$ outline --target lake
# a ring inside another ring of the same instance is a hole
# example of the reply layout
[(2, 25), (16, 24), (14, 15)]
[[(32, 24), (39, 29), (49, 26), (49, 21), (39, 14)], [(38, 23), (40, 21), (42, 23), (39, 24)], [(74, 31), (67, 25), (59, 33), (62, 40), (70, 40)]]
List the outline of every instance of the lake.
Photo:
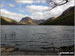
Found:
[(0, 25), (1, 33), (1, 44), (7, 44), (8, 45), (9, 44), (16, 45), (17, 48), (28, 50), (44, 50), (40, 48), (43, 47), (54, 47), (67, 46), (75, 44), (74, 43), (74, 26), (34, 26), (20, 25), (22, 26), (18, 25), (2, 25), (1, 27)]

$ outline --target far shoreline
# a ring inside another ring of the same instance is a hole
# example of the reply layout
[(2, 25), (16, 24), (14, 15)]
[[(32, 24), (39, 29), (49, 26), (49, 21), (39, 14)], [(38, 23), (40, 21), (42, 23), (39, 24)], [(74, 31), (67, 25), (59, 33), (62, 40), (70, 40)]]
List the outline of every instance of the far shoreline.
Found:
[[(24, 26), (75, 26), (75, 25), (21, 25)], [(16, 26), (14, 25), (8, 25), (11, 26)], [(18, 26), (22, 26), (20, 25), (15, 25)], [(6, 23), (6, 25), (7, 25), (7, 24)], [(0, 26), (1, 26), (1, 25), (0, 24)]]

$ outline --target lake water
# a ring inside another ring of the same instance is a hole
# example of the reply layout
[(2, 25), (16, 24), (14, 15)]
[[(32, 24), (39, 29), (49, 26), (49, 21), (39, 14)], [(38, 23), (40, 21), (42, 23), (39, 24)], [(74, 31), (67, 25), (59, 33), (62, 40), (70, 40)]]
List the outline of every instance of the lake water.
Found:
[(53, 47), (67, 46), (75, 44), (74, 43), (74, 27), (72, 26), (23, 26), (25, 25), (18, 26), (20, 25), (16, 26), (18, 25), (13, 26), (15, 25), (11, 26), (7, 25), (2, 25), (1, 27), (0, 25), (1, 33), (1, 44), (11, 44), (16, 45), (17, 48), (31, 50), (35, 50), (33, 49), (38, 50), (42, 49), (39, 47), (50, 47), (55, 46)]

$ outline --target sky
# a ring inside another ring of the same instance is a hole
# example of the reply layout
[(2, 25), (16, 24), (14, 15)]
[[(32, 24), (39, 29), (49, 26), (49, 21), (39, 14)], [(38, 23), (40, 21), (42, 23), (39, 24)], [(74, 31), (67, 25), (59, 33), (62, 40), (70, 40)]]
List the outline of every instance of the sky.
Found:
[[(56, 6), (55, 8), (51, 9), (52, 7), (53, 6), (54, 6), (53, 2), (47, 3), (50, 1), (48, 0), (0, 0), (0, 4), (1, 16), (3, 16), (13, 19), (17, 21), (20, 21), (23, 17), (27, 17), (27, 16), (32, 18), (33, 19), (39, 20), (40, 19), (45, 19), (45, 20), (52, 17), (57, 17), (61, 15), (64, 11), (70, 7), (74, 6), (74, 0), (70, 0), (69, 2), (65, 4), (60, 6)], [(62, 0), (58, 1), (60, 0), (52, 0), (58, 4), (60, 3), (58, 2), (62, 2), (63, 4)], [(51, 10), (49, 10), (50, 8)]]

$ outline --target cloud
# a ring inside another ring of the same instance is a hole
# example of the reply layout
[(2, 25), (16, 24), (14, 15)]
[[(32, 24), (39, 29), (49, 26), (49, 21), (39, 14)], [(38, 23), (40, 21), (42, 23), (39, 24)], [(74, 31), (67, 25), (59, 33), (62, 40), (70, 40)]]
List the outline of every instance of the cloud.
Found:
[(46, 3), (46, 0), (41, 0), (42, 3)]
[(14, 0), (19, 3), (28, 4), (33, 3), (33, 0)]
[(70, 0), (69, 2), (63, 5), (59, 6), (57, 6), (53, 9), (49, 11), (44, 12), (44, 18), (47, 19), (51, 17), (58, 17), (59, 16), (66, 10), (70, 7), (74, 6), (74, 0)]
[(46, 3), (46, 0), (15, 0), (16, 2), (26, 4), (38, 3)]
[(15, 7), (15, 5), (13, 4), (7, 4), (11, 7)]
[(4, 4), (0, 4), (0, 9), (4, 7)]
[[(74, 0), (70, 0), (69, 2), (63, 5), (59, 6), (57, 6), (51, 10), (48, 9), (51, 9), (49, 8), (51, 7), (47, 6), (42, 5), (44, 6), (40, 5), (25, 5), (27, 6), (23, 9), (15, 9), (22, 13), (24, 13), (24, 11), (27, 12), (31, 13), (29, 15), (29, 16), (34, 19), (47, 19), (53, 17), (57, 17), (61, 15), (64, 11), (70, 7), (74, 6)], [(24, 15), (12, 12), (8, 11), (4, 9), (1, 9), (1, 15), (2, 15), (9, 18), (19, 21), (24, 17), (28, 15)], [(14, 0), (17, 2), (18, 1), (19, 3), (25, 3), (23, 4), (28, 3), (30, 4), (31, 3), (37, 3), (35, 2), (42, 3), (40, 2), (44, 3), (48, 1), (48, 0)], [(11, 4), (10, 6), (12, 6)], [(46, 10), (50, 10), (48, 11)], [(24, 1), (25, 2), (23, 2), (23, 1)]]
[(2, 8), (2, 5), (0, 3), (0, 8)]
[(22, 9), (14, 8), (17, 10), (22, 13), (26, 10)]
[(32, 13), (32, 18), (34, 19), (41, 20), (39, 19), (44, 19), (43, 12), (34, 12), (36, 13)]
[(55, 8), (50, 11), (48, 11), (44, 12), (44, 18), (47, 19), (51, 17), (56, 17), (60, 16), (63, 12), (63, 8), (62, 10), (61, 7), (59, 7), (59, 6)]
[(27, 6), (28, 12), (31, 12), (32, 14), (31, 18), (32, 17), (34, 19), (43, 19), (43, 11), (47, 10), (49, 7), (48, 6), (44, 6), (34, 5), (29, 5), (31, 6)]
[(32, 12), (33, 11), (43, 11), (48, 9), (50, 7), (46, 6), (42, 6), (34, 5), (29, 5), (31, 6), (27, 6), (28, 10)]
[(58, 17), (59, 16), (66, 10), (70, 7), (74, 6), (74, 0), (70, 0), (69, 2), (63, 5), (59, 6), (57, 6), (51, 10), (47, 11), (44, 10), (51, 8), (49, 7), (37, 6), (29, 6), (31, 13), (32, 11), (32, 16), (37, 19), (47, 19), (53, 17)]
[(46, 0), (33, 0), (35, 4), (36, 3), (46, 3)]
[(13, 12), (8, 11), (4, 9), (1, 9), (1, 16), (7, 17), (13, 19), (17, 21), (19, 21), (24, 17), (27, 15), (18, 14)]

